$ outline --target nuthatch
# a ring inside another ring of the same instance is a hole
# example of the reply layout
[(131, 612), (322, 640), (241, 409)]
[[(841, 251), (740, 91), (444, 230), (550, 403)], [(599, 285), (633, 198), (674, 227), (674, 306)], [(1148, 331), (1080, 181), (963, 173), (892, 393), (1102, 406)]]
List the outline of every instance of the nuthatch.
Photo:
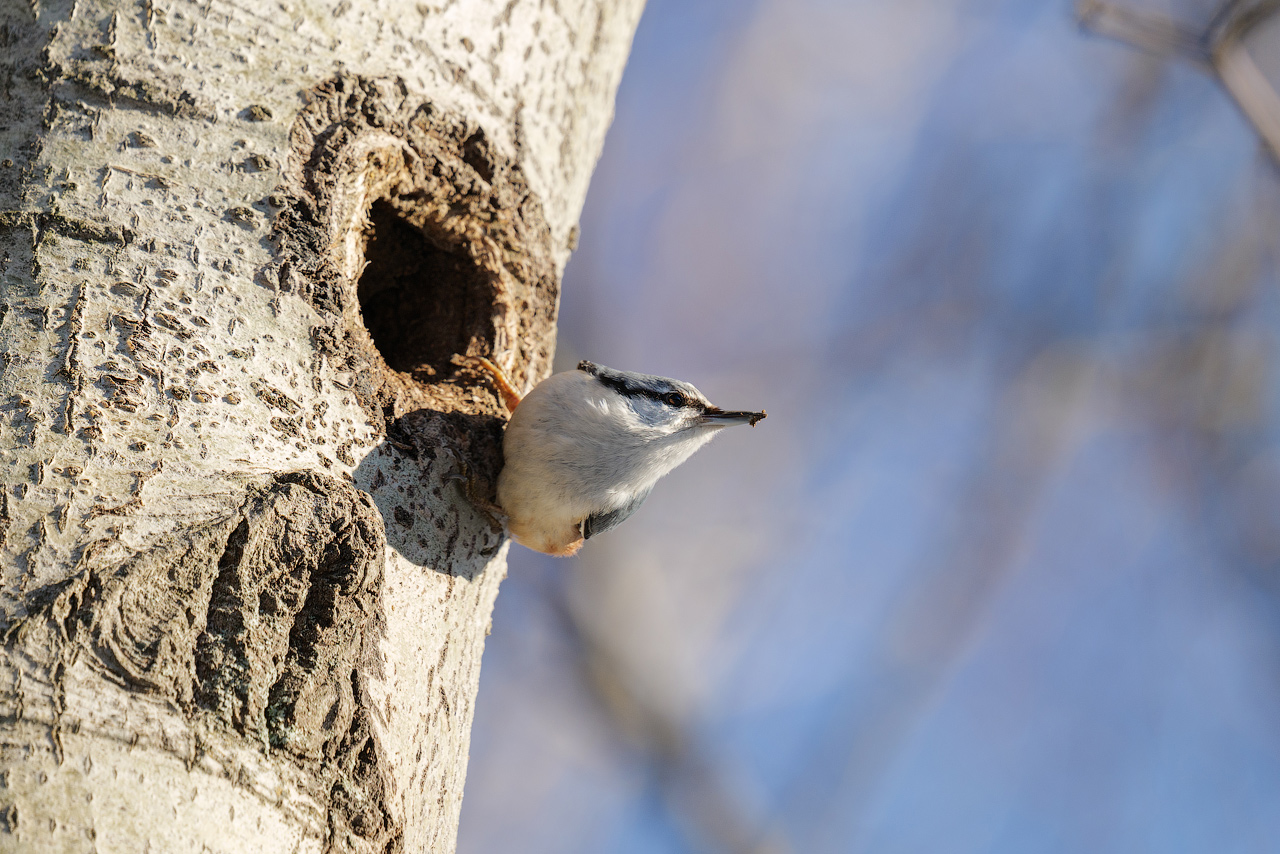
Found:
[(714, 406), (691, 384), (667, 378), (614, 370), (583, 360), (575, 371), (558, 373), (541, 382), (521, 400), (492, 363), (487, 364), (513, 412), (504, 436), (505, 465), (498, 479), (497, 498), (513, 538), (529, 548), (552, 555), (567, 556), (576, 553), (586, 539), (614, 528), (637, 510), (661, 477), (683, 462), (727, 425), (754, 424), (767, 416), (765, 412), (726, 411)]

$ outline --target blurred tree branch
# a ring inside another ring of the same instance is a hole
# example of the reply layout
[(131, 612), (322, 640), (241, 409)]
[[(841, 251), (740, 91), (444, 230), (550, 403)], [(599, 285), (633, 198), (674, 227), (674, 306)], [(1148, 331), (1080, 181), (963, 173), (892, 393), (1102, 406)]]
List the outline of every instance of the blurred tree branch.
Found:
[(1273, 55), (1280, 50), (1280, 2), (1276, 0), (1233, 0), (1223, 3), (1206, 27), (1198, 28), (1159, 13), (1142, 12), (1103, 0), (1078, 0), (1076, 17), (1085, 29), (1158, 56), (1178, 58), (1215, 75), (1259, 133), (1273, 155), (1280, 159), (1280, 79), (1264, 70), (1255, 59), (1258, 54)]

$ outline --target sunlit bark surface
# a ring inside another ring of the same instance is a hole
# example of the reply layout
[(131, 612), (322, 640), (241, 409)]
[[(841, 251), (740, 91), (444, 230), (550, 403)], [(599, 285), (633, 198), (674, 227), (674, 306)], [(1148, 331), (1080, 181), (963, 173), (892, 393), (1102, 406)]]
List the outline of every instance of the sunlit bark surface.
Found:
[(6, 649), (0, 674), (0, 849), (20, 851), (453, 851), (482, 646), (506, 556), (506, 538), (468, 497), (484, 499), (499, 468), (502, 409), (486, 381), (457, 357), (490, 355), (526, 388), (550, 371), (559, 281), (641, 5), (639, 0), (281, 3), (0, 2), (0, 595)]

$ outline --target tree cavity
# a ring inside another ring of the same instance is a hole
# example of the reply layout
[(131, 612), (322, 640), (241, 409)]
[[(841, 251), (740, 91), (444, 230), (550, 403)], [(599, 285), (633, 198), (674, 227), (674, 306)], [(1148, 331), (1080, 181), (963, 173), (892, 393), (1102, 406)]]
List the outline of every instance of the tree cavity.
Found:
[(453, 355), (487, 352), (492, 334), (492, 314), (496, 288), (495, 278), (463, 250), (442, 248), (440, 240), (433, 240), (429, 231), (406, 222), (387, 200), (378, 200), (370, 208), (365, 235), (365, 267), (358, 280), (357, 295), (363, 322), (374, 344), (387, 366), (423, 382), (449, 371)]

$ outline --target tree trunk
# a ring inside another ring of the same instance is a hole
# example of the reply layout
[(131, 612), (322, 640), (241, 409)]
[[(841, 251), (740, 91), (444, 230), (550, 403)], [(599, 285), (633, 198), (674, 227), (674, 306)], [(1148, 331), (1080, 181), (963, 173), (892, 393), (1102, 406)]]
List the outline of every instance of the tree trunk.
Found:
[(642, 0), (343, 0), (331, 8), (305, 2), (0, 0), (0, 589), (4, 652), (0, 673), (0, 849), (7, 851), (453, 851), (483, 642), (506, 557), (505, 535), (481, 510), (501, 465), (502, 408), (488, 381), (457, 356), (489, 355), (526, 389), (550, 371), (560, 274), (576, 237), (576, 223)]

